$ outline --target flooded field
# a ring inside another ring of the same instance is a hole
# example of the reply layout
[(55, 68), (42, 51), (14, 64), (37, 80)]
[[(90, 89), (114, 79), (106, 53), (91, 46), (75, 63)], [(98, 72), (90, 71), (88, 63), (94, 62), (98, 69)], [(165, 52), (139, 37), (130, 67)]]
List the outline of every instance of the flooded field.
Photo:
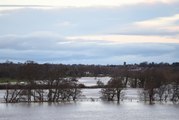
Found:
[(0, 104), (0, 120), (60, 120), (58, 119), (65, 120), (118, 120), (178, 120), (179, 116), (179, 105), (167, 104), (160, 104), (150, 105), (142, 103), (132, 102), (123, 102), (120, 104), (115, 103), (97, 102), (79, 102), (75, 103), (52, 103), (54, 104), (46, 103), (33, 103), (29, 104), (25, 103), (9, 104)]
[[(165, 104), (157, 103), (152, 105), (139, 101), (140, 97), (139, 92), (140, 94), (141, 89), (137, 89), (127, 88), (122, 91), (123, 95), (123, 101), (121, 101), (119, 105), (115, 102), (105, 102), (99, 99), (101, 98), (100, 89), (82, 89), (82, 94), (81, 99), (76, 102), (56, 103), (16, 103), (14, 104), (10, 103), (8, 104), (4, 103), (0, 103), (0, 120), (60, 120), (58, 119), (65, 120), (120, 120), (178, 120), (179, 116), (179, 106), (172, 103), (163, 103)], [(109, 78), (105, 77), (106, 78), (81, 78), (79, 81), (84, 84), (89, 86), (91, 85), (95, 85), (97, 80), (101, 79), (105, 84)], [(2, 101), (6, 90), (0, 90), (0, 97)]]

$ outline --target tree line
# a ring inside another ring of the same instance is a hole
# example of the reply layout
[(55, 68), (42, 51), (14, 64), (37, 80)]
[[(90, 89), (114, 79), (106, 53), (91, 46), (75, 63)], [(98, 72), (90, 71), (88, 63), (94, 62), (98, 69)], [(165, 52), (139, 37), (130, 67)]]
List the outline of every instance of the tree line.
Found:
[[(15, 87), (17, 87), (19, 83), (17, 82), (14, 88), (15, 89), (6, 89), (6, 93), (5, 94), (4, 99), (6, 103), (27, 102), (60, 102), (71, 101), (71, 100), (75, 101), (81, 94), (81, 90), (79, 86), (80, 85), (76, 79), (74, 78), (58, 78), (54, 79), (51, 79), (42, 81), (38, 81), (38, 83), (35, 81), (28, 81), (27, 85), (25, 87), (27, 88), (22, 88), (20, 89)], [(35, 88), (33, 87), (40, 83), (41, 86), (46, 85), (48, 86), (48, 89), (44, 89), (43, 87), (37, 88), (39, 87)]]
[[(124, 88), (128, 87), (139, 88), (143, 88), (143, 92), (141, 94), (143, 100), (152, 103), (155, 101), (165, 101), (170, 100), (174, 102), (178, 102), (179, 98), (179, 63), (174, 63), (170, 64), (166, 63), (151, 63), (143, 62), (139, 64), (110, 65), (80, 65), (48, 64), (49, 63), (41, 64), (37, 63), (33, 61), (27, 61), (24, 63), (14, 63), (8, 61), (4, 63), (0, 63), (0, 80), (7, 80), (6, 83), (10, 83), (11, 80), (15, 80), (17, 85), (23, 82), (26, 84), (28, 89), (17, 89), (11, 90), (7, 89), (5, 99), (6, 102), (16, 102), (26, 98), (24, 101), (30, 102), (32, 98), (36, 101), (47, 101), (52, 102), (57, 101), (74, 100), (81, 94), (80, 88), (84, 85), (79, 84), (75, 78), (79, 77), (90, 76), (98, 77), (101, 76), (110, 76), (111, 80), (105, 85), (99, 81), (98, 83), (98, 87), (102, 87), (101, 94), (103, 99), (110, 101), (116, 100), (119, 102), (121, 99), (121, 92)], [(45, 93), (43, 87), (38, 89), (32, 89), (33, 87), (38, 85), (51, 86)], [(43, 99), (45, 95), (45, 100)]]
[(107, 84), (105, 88), (102, 88), (101, 92), (102, 94), (102, 98), (107, 100), (110, 101), (117, 100), (118, 102), (121, 100), (120, 96), (122, 96), (121, 93), (124, 88), (128, 87), (139, 88), (143, 88), (143, 92), (141, 92), (141, 100), (145, 101), (149, 101), (150, 104), (153, 104), (155, 100), (156, 101), (164, 102), (171, 101), (178, 104), (179, 100), (179, 71), (178, 67), (169, 65), (165, 66), (149, 67), (147, 67), (131, 69), (125, 68), (122, 69), (113, 74), (111, 79)]

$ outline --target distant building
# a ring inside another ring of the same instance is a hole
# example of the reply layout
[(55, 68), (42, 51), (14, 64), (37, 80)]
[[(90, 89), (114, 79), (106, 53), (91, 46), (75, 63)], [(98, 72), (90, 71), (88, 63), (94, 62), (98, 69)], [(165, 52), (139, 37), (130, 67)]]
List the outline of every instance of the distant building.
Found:
[(123, 65), (126, 66), (126, 62), (125, 61)]

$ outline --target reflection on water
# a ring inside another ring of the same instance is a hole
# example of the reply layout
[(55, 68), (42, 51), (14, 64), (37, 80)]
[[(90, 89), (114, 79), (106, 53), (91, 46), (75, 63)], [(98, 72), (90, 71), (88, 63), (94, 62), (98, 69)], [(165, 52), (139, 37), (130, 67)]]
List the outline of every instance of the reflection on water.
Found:
[(179, 118), (179, 105), (166, 104), (162, 105), (158, 104), (153, 105), (143, 104), (145, 103), (130, 102), (126, 102), (119, 104), (111, 102), (112, 103), (104, 102), (79, 102), (75, 103), (33, 103), (29, 104), (25, 103), (9, 104), (0, 103), (0, 120), (73, 120), (126, 120), (178, 120)]

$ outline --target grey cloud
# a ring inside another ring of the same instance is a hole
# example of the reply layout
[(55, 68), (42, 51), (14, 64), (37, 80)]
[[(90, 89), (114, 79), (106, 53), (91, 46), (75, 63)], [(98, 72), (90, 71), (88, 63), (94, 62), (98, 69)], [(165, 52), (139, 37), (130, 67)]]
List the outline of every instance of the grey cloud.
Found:
[(56, 61), (64, 63), (74, 63), (99, 64), (109, 64), (118, 63), (114, 61), (122, 61), (128, 59), (129, 62), (131, 58), (135, 58), (134, 62), (140, 60), (142, 61), (146, 59), (155, 58), (154, 62), (159, 60), (155, 60), (157, 57), (160, 61), (163, 56), (169, 56), (170, 60), (166, 59), (162, 59), (166, 62), (174, 60), (178, 60), (179, 58), (177, 51), (179, 51), (179, 44), (161, 44), (157, 43), (123, 44), (117, 44), (106, 42), (93, 42), (78, 40), (80, 41), (71, 41), (67, 39), (60, 37), (61, 38), (55, 37), (33, 37), (17, 37), (17, 36), (12, 38), (8, 37), (7, 38), (3, 37), (4, 42), (2, 42), (2, 36), (0, 39), (0, 53), (1, 55), (0, 60), (3, 61), (11, 59), (9, 60), (14, 60), (19, 61), (24, 60), (33, 60), (43, 62), (49, 61), (51, 62)]
[(37, 50), (41, 49), (44, 50), (50, 49), (54, 50), (52, 49), (57, 49), (58, 47), (58, 43), (65, 42), (65, 40), (63, 38), (59, 37), (54, 37), (46, 35), (40, 36), (33, 36), (35, 35), (30, 36), (26, 35), (28, 36), (18, 35), (8, 35), (10, 36), (6, 35), (8, 36), (1, 36), (0, 39), (0, 47), (6, 49), (23, 50), (32, 50), (30, 49)]

